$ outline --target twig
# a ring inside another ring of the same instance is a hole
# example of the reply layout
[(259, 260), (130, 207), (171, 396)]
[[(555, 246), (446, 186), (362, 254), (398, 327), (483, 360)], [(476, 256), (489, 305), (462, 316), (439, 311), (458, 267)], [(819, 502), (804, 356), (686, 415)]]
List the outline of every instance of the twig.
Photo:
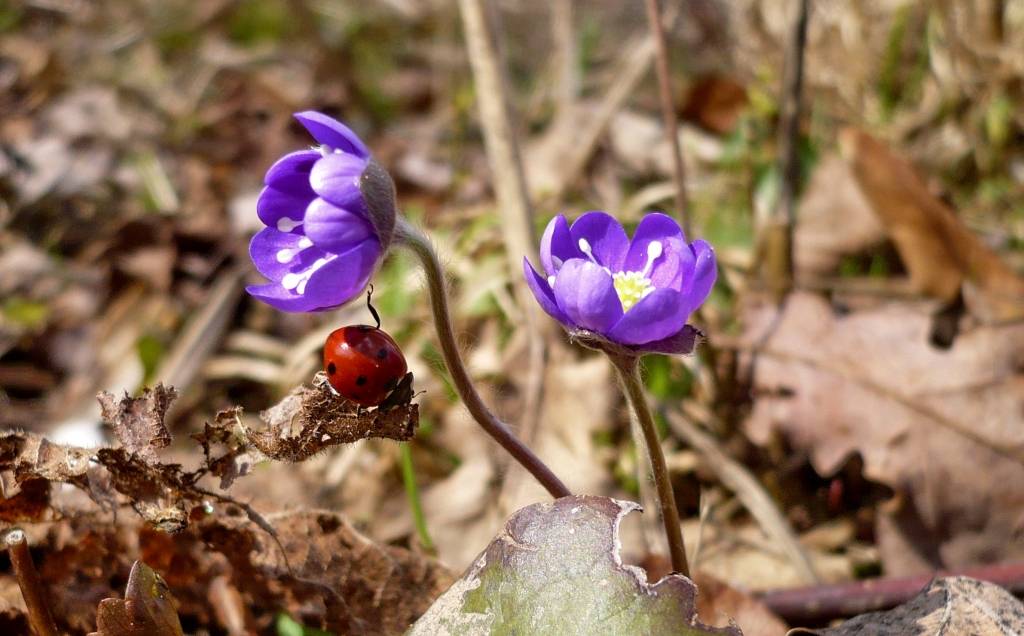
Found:
[(423, 233), (399, 216), (396, 228), (396, 241), (411, 250), (420, 261), (426, 277), (435, 326), (440, 346), (454, 386), (471, 414), (484, 430), (525, 468), (556, 498), (571, 495), (570, 491), (558, 478), (531, 450), (512, 434), (508, 427), (489, 410), (476, 390), (462, 360), (455, 337), (450, 313), (445, 279), (438, 257), (429, 240)]
[(524, 255), (534, 252), (533, 213), (519, 147), (515, 136), (506, 79), (494, 31), (489, 25), (482, 0), (460, 0), (459, 4), (474, 81), (487, 154), (502, 221), (510, 275), (519, 305), (524, 308), (528, 338), (528, 367), (524, 389), (525, 396), (521, 432), (528, 440), (533, 437), (539, 419), (546, 353), (541, 311), (533, 301), (521, 275), (521, 260)]
[(410, 443), (404, 442), (399, 444), (401, 456), (401, 467), (404, 485), (412, 514), (421, 545), (425, 551), (431, 554), (435, 554), (435, 548), (427, 527), (415, 474)]
[(26, 605), (30, 625), (36, 636), (57, 636), (58, 632), (49, 608), (46, 591), (35, 568), (24, 531), (19, 528), (11, 528), (5, 535), (4, 540), (9, 552), (11, 563)]
[(660, 509), (674, 572), (689, 576), (689, 570), (681, 526), (670, 475), (660, 443), (653, 414), (647, 401), (639, 374), (638, 359), (635, 355), (617, 355), (609, 353), (609, 357), (615, 367), (624, 391), (632, 408), (635, 412), (645, 441), (660, 505)]
[(580, 82), (576, 54), (576, 39), (573, 24), (573, 0), (553, 0), (551, 4), (552, 36), (555, 47), (553, 65), (555, 72), (555, 113), (553, 128), (561, 129), (572, 115), (579, 91)]
[(673, 98), (666, 38), (657, 0), (645, 0), (650, 32), (655, 44), (656, 62), (655, 68), (658, 81), (660, 104), (666, 135), (670, 138), (673, 161), (673, 179), (675, 187), (677, 214), (680, 218), (686, 236), (692, 239), (693, 236), (686, 190), (685, 167), (680, 147), (678, 122)]
[[(723, 485), (732, 490), (758, 523), (764, 532), (776, 542), (806, 583), (820, 582), (820, 578), (792, 529), (768, 494), (752, 474), (744, 466), (727, 455), (720, 447), (715, 439), (701, 431), (678, 412), (664, 411), (672, 430), (681, 437), (703, 457), (705, 465), (714, 472)], [(684, 404), (688, 416), (693, 419), (696, 414)]]
[[(655, 43), (652, 35), (648, 34), (623, 46), (623, 57), (617, 65), (614, 82), (598, 106), (593, 116), (588, 118), (579, 131), (575, 131), (571, 138), (573, 143), (559, 163), (559, 171), (548, 195), (551, 200), (558, 200), (582, 171), (613, 118), (622, 108), (642, 80), (655, 54)], [(662, 15), (663, 24), (673, 24), (678, 14), (678, 8), (674, 5)], [(564, 131), (552, 129), (559, 134)]]
[(1024, 561), (956, 570), (942, 571), (915, 576), (873, 579), (847, 583), (806, 587), (765, 592), (757, 596), (775, 613), (791, 624), (820, 624), (836, 618), (858, 615), (867, 612), (887, 609), (908, 601), (922, 591), (933, 579), (949, 576), (964, 576), (994, 583), (1019, 596), (1024, 594)]
[(786, 53), (784, 89), (777, 144), (779, 149), (778, 166), (781, 182), (780, 195), (777, 204), (770, 212), (761, 229), (759, 251), (762, 258), (762, 272), (767, 283), (781, 299), (793, 285), (793, 236), (796, 220), (796, 197), (799, 181), (799, 130), (809, 4), (809, 0), (798, 0), (798, 8)]

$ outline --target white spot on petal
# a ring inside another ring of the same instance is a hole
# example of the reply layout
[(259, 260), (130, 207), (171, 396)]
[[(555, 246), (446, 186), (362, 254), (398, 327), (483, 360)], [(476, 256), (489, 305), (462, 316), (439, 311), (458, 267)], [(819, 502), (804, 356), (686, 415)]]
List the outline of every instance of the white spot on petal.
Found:
[(276, 226), (279, 231), (284, 232), (289, 232), (298, 226), (302, 224), (301, 221), (296, 221), (287, 217), (283, 217), (278, 220)]

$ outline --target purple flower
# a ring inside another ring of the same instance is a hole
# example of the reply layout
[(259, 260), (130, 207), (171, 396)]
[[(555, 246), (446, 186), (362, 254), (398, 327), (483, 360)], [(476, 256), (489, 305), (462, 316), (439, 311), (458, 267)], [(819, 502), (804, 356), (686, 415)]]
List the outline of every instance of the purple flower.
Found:
[(250, 244), (250, 255), (257, 270), (272, 282), (246, 287), (251, 295), (281, 310), (293, 312), (315, 311), (342, 305), (361, 293), (382, 257), (394, 222), (392, 212), (391, 225), (383, 225), (370, 209), (361, 189), (365, 174), (373, 173), (374, 164), (366, 146), (348, 127), (330, 117), (313, 110), (294, 115), (319, 144), (312, 148), (291, 153), (281, 158), (265, 174), (265, 187), (257, 200), (257, 214), (266, 227), (254, 236)]
[(648, 213), (639, 224), (631, 241), (619, 222), (605, 212), (586, 212), (570, 226), (563, 215), (556, 216), (547, 227), (541, 240), (540, 257), (546, 276), (540, 275), (524, 257), (524, 272), (528, 285), (543, 309), (585, 343), (613, 344), (632, 352), (688, 353), (692, 350), (699, 332), (686, 324), (688, 318), (706, 299), (716, 279), (716, 263), (713, 248), (702, 239), (688, 244), (677, 221), (662, 213)]

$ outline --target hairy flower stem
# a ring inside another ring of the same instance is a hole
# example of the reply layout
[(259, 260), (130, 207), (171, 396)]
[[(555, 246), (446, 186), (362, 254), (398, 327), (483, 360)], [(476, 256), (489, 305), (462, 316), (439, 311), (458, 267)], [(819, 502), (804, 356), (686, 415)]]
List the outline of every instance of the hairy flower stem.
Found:
[(437, 255), (429, 239), (418, 229), (399, 216), (395, 230), (395, 241), (411, 250), (419, 260), (426, 276), (434, 322), (443, 356), (455, 387), (470, 413), (486, 432), (541, 483), (554, 498), (571, 495), (570, 491), (540, 459), (510, 431), (508, 427), (489, 410), (476, 390), (462, 360), (455, 337), (449, 308), (445, 277)]
[(11, 564), (19, 584), (27, 610), (30, 625), (34, 634), (38, 636), (57, 636), (58, 632), (50, 611), (45, 589), (40, 579), (32, 559), (25, 533), (19, 528), (11, 528), (4, 537), (4, 542), (8, 550)]
[(651, 464), (652, 472), (661, 509), (661, 514), (667, 538), (673, 570), (689, 577), (689, 569), (677, 506), (668, 468), (660, 443), (653, 414), (645, 396), (639, 373), (638, 357), (634, 355), (619, 355), (608, 353), (609, 357), (615, 367), (626, 396), (638, 419)]

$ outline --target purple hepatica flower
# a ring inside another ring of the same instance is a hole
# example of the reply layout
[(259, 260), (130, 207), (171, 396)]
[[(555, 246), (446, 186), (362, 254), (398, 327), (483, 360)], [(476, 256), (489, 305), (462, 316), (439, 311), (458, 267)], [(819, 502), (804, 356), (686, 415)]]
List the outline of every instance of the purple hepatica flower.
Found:
[(540, 258), (547, 276), (541, 276), (524, 257), (524, 273), (528, 284), (542, 308), (583, 342), (601, 348), (612, 347), (632, 353), (690, 353), (700, 333), (686, 324), (687, 319), (706, 299), (716, 278), (716, 263), (713, 248), (702, 239), (688, 244), (678, 223), (663, 213), (647, 213), (638, 226), (631, 241), (618, 220), (603, 212), (587, 212), (570, 226), (561, 214), (549, 223), (541, 241)]
[(266, 227), (254, 236), (250, 244), (250, 255), (258, 271), (272, 282), (246, 287), (251, 295), (281, 310), (295, 312), (317, 311), (341, 305), (355, 297), (364, 289), (381, 258), (390, 236), (382, 238), (378, 220), (371, 214), (360, 187), (365, 171), (374, 164), (367, 148), (349, 127), (321, 113), (309, 111), (294, 115), (318, 143), (315, 147), (285, 155), (270, 168), (265, 177), (265, 187), (257, 200), (257, 214)]

